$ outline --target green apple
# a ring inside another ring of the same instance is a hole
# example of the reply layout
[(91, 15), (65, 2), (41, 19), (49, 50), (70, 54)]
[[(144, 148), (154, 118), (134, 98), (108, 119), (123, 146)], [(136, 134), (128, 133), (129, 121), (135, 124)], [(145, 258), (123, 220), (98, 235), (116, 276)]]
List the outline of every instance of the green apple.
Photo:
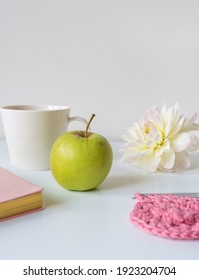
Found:
[(51, 152), (50, 159), (50, 165), (52, 173), (56, 181), (64, 188), (69, 190), (84, 191), (92, 189), (100, 185), (108, 175), (112, 165), (113, 158), (113, 154), (111, 146), (107, 139), (101, 135), (96, 133), (88, 132), (90, 123), (95, 115), (93, 114), (87, 126), (85, 131), (80, 131), (76, 130), (67, 132), (63, 134), (57, 139), (53, 145)]

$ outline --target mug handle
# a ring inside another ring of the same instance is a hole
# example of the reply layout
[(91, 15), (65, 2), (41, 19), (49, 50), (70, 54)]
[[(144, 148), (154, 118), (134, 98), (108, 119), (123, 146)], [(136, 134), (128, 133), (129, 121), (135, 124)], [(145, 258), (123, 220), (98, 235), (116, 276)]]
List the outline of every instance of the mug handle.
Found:
[[(69, 121), (68, 119), (69, 123), (73, 121), (78, 121), (84, 123), (86, 126), (88, 123), (88, 122), (85, 118), (78, 116), (72, 116), (74, 117), (69, 117)], [(90, 126), (89, 129), (90, 131)]]

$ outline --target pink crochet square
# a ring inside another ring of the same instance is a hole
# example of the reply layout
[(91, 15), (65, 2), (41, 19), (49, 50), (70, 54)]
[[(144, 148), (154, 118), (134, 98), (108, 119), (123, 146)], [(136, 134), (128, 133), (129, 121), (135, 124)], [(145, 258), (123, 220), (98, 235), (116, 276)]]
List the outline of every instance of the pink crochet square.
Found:
[(130, 218), (133, 223), (139, 226), (148, 232), (162, 237), (174, 239), (199, 239), (199, 199), (195, 198), (179, 196), (168, 194), (161, 195), (153, 194), (146, 196), (137, 193), (136, 196), (137, 202), (134, 208), (130, 214)]

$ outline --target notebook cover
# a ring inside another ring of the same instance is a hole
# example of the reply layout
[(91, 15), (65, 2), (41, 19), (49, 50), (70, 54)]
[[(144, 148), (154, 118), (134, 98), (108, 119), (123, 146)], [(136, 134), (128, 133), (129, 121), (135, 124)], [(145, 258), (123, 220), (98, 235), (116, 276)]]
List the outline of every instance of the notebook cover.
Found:
[(43, 188), (40, 187), (29, 182), (22, 178), (17, 176), (1, 167), (0, 168), (0, 203), (16, 199), (17, 198), (29, 195), (34, 193), (43, 191)]

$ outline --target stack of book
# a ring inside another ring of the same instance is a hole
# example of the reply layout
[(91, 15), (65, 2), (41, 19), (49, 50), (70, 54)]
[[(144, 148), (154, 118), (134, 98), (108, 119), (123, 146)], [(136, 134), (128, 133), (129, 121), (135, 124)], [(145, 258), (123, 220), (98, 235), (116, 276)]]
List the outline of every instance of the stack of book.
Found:
[(43, 209), (42, 204), (42, 196), (43, 188), (42, 188), (27, 181), (0, 167), (0, 221), (11, 218), (41, 210)]

